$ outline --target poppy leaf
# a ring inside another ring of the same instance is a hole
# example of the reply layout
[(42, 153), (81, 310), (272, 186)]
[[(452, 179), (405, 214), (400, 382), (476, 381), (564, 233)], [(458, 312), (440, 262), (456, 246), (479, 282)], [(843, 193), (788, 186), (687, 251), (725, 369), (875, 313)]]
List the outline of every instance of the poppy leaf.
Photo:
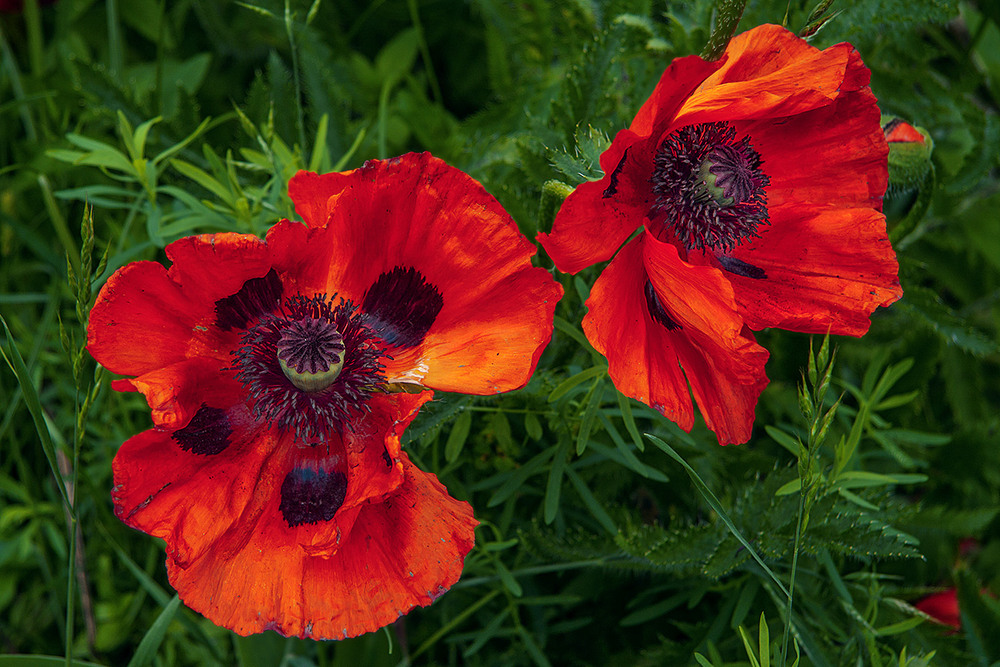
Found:
[(56, 454), (50, 433), (40, 401), (29, 372), (17, 348), (12, 334), (5, 319), (0, 314), (0, 318), (9, 348), (9, 352), (4, 345), (0, 345), (0, 354), (13, 372), (19, 383), (24, 401), (32, 417), (43, 450), (57, 483), (58, 488), (67, 508), (72, 512), (73, 504), (68, 497), (63, 479), (56, 461)]
[[(645, 464), (637, 458), (615, 426), (605, 414), (600, 414), (599, 418), (603, 427), (609, 434), (617, 449), (617, 454), (621, 457), (620, 463), (630, 468), (644, 477), (662, 482), (668, 482), (669, 478), (660, 471)], [(601, 451), (606, 449), (593, 441), (588, 447)], [(614, 450), (607, 449), (608, 454), (612, 454)]]
[(540, 453), (516, 470), (510, 473), (506, 480), (487, 502), (487, 507), (493, 507), (505, 501), (519, 489), (527, 479), (541, 470), (545, 464), (555, 453), (560, 445), (554, 445)]
[(719, 500), (694, 469), (676, 451), (660, 438), (650, 434), (646, 434), (647, 438), (672, 458), (684, 467), (695, 486), (730, 531), (768, 575), (787, 600), (790, 595), (783, 583), (766, 564), (758, 553), (737, 528)]
[(525, 413), (524, 426), (527, 433), (532, 440), (539, 441), (543, 435), (543, 428), (540, 420), (536, 414), (532, 412)]

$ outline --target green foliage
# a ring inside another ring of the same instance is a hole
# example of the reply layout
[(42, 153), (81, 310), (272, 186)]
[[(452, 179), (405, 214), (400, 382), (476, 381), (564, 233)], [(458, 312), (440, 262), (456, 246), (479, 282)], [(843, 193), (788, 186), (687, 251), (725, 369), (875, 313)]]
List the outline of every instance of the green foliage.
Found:
[[(435, 395), (403, 437), (412, 460), (473, 506), (481, 525), (461, 581), (431, 607), (410, 612), (388, 631), (330, 644), (265, 635), (240, 639), (180, 605), (166, 579), (162, 544), (125, 527), (112, 513), (111, 462), (120, 443), (150, 425), (142, 396), (116, 393), (85, 351), (86, 316), (98, 289), (114, 270), (135, 259), (164, 261), (163, 247), (184, 235), (217, 232), (263, 233), (280, 218), (296, 219), (285, 185), (296, 170), (337, 171), (410, 150), (428, 150), (472, 174), (507, 208), (527, 236), (549, 229), (560, 204), (576, 184), (602, 177), (599, 155), (632, 118), (672, 58), (702, 52), (717, 21), (713, 2), (436, 0), (341, 3), (300, 0), (189, 3), (62, 0), (46, 8), (27, 0), (23, 14), (0, 14), (0, 443), (0, 666), (92, 664), (265, 665), (535, 664), (866, 665), (994, 664), (1000, 657), (1000, 538), (1000, 227), (997, 171), (1000, 166), (1000, 15), (994, 3), (943, 0), (749, 1), (737, 31), (762, 23), (784, 23), (820, 48), (849, 39), (872, 70), (872, 88), (883, 110), (926, 129), (934, 141), (928, 170), (886, 196), (887, 229), (899, 256), (903, 300), (877, 312), (865, 339), (812, 339), (778, 330), (756, 334), (772, 356), (751, 442), (721, 449), (701, 421), (688, 433), (614, 389), (605, 360), (587, 342), (579, 324), (599, 266), (565, 277), (551, 342), (527, 388), (504, 396)], [(928, 593), (956, 587), (963, 629), (950, 634), (914, 606)]]

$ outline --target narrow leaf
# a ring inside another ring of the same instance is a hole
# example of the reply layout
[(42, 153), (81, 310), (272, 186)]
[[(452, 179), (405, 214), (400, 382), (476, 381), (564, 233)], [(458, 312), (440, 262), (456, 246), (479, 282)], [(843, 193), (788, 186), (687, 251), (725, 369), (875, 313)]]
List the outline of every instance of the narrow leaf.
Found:
[(586, 506), (593, 515), (609, 533), (613, 535), (617, 533), (618, 529), (614, 522), (605, 510), (596, 499), (582, 478), (574, 471), (572, 467), (567, 467), (565, 471)]
[(469, 410), (464, 410), (455, 421), (449, 434), (445, 447), (445, 457), (447, 462), (452, 463), (458, 458), (467, 440), (471, 427), (472, 414)]
[(572, 389), (578, 385), (601, 374), (606, 373), (607, 369), (605, 366), (595, 366), (580, 372), (568, 378), (559, 384), (550, 394), (548, 398), (548, 402), (553, 403), (560, 399)]
[(551, 466), (545, 492), (544, 507), (544, 520), (546, 524), (551, 524), (555, 518), (559, 507), (563, 473), (566, 465), (566, 446), (563, 444), (555, 454), (552, 466)]
[(142, 667), (152, 663), (171, 623), (180, 605), (180, 596), (175, 595), (146, 633), (127, 667)]
[(56, 461), (55, 451), (51, 436), (45, 421), (43, 410), (36, 390), (31, 380), (30, 374), (17, 348), (12, 334), (5, 319), (0, 314), (0, 323), (3, 327), (9, 347), (9, 353), (0, 343), (0, 353), (13, 372), (19, 383), (25, 403), (32, 417), (44, 453), (48, 461), (53, 474), (57, 482), (57, 486), (68, 508), (72, 507), (66, 491), (64, 482)]

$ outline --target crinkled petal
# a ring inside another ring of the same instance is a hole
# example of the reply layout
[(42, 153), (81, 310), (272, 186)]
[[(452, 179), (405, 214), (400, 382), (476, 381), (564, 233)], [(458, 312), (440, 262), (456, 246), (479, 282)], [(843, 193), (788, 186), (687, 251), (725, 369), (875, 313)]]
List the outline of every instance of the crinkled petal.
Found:
[(247, 280), (264, 276), (271, 267), (268, 248), (259, 238), (243, 234), (216, 234), (183, 238), (169, 245), (165, 251), (174, 264), (168, 270), (153, 262), (136, 262), (119, 269), (102, 288), (91, 314), (88, 330), (88, 350), (96, 360), (113, 372), (126, 375), (140, 375), (188, 358), (203, 356), (218, 360), (220, 369), (229, 362), (232, 349), (239, 344), (237, 332), (220, 330), (217, 325), (216, 302), (237, 293)]
[(114, 373), (130, 375), (137, 375), (175, 363), (187, 357), (198, 315), (192, 311), (188, 301), (160, 264), (153, 262), (135, 262), (116, 271), (103, 286), (90, 313), (87, 349), (97, 361)]
[(777, 327), (795, 331), (862, 336), (870, 326), (869, 316), (877, 307), (891, 304), (903, 295), (897, 278), (898, 264), (886, 233), (884, 217), (880, 212), (870, 209), (803, 207), (784, 207), (774, 213), (771, 225), (754, 244), (735, 250), (732, 255), (764, 272), (766, 279), (756, 279), (734, 274), (728, 275), (747, 325), (754, 329)]
[[(196, 435), (206, 436), (210, 446), (207, 452), (175, 430), (152, 429), (130, 439), (120, 449), (114, 460), (115, 488), (113, 495), (117, 515), (129, 525), (166, 540), (168, 553), (182, 565), (205, 554), (239, 551), (251, 534), (265, 529), (275, 542), (295, 542), (310, 553), (329, 554), (335, 552), (363, 504), (393, 492), (403, 481), (399, 436), (431, 393), (416, 395), (395, 395), (371, 400), (368, 413), (352, 423), (356, 430), (341, 437), (331, 433), (327, 441), (304, 446), (289, 435), (257, 425), (243, 405), (232, 407), (208, 429), (196, 430)], [(282, 485), (293, 470), (307, 468), (345, 475), (346, 491), (334, 519), (291, 525), (281, 515)], [(212, 447), (221, 436), (224, 447)]]
[(267, 245), (253, 234), (219, 233), (181, 238), (166, 247), (165, 252), (172, 264), (167, 274), (190, 302), (211, 310), (218, 300), (238, 292), (248, 279), (264, 276), (272, 268)]
[[(837, 99), (822, 107), (790, 117), (741, 122), (736, 124), (738, 131), (751, 137), (753, 146), (763, 158), (763, 169), (770, 178), (770, 185), (767, 189), (769, 210), (773, 212), (784, 206), (829, 205), (849, 207), (869, 207), (880, 211), (888, 180), (887, 163), (888, 149), (880, 123), (880, 111), (870, 89), (866, 88), (841, 92)], [(851, 51), (848, 63), (848, 77), (867, 79), (868, 71), (856, 51)]]
[(421, 472), (401, 453), (404, 481), (391, 496), (362, 505), (351, 531), (331, 557), (310, 555), (295, 542), (276, 542), (270, 532), (255, 532), (245, 544), (221, 557), (211, 552), (186, 567), (169, 558), (167, 575), (185, 603), (216, 623), (245, 635), (271, 629), (284, 635), (328, 639), (348, 638), (383, 627), (415, 607), (429, 605), (460, 578), (465, 556), (474, 544), (475, 521), (469, 504), (452, 499), (433, 475)]
[[(187, 424), (202, 405), (207, 405), (221, 409), (227, 409), (245, 400), (245, 393), (231, 371), (223, 371), (219, 360), (203, 357), (198, 357), (178, 362), (165, 367), (147, 372), (135, 378), (122, 381), (128, 383), (130, 388), (143, 393), (152, 411), (153, 422), (156, 426), (169, 429), (177, 429)], [(117, 390), (129, 390), (119, 384)]]
[(864, 73), (847, 69), (854, 50), (849, 44), (839, 44), (822, 51), (815, 48), (780, 26), (763, 25), (734, 37), (726, 51), (724, 63), (717, 71), (707, 77), (676, 114), (674, 127), (717, 120), (735, 121), (745, 119), (787, 117), (827, 105), (843, 91), (855, 90), (868, 84), (866, 69)]
[[(530, 259), (536, 250), (497, 201), (469, 176), (426, 153), (367, 163), (360, 169), (338, 174), (317, 175), (301, 172), (290, 181), (289, 190), (300, 214), (310, 226), (325, 224), (335, 242), (330, 249), (329, 287), (361, 303), (372, 287), (394, 271), (413, 271), (440, 296), (442, 305), (427, 329), (411, 345), (390, 351), (392, 359), (385, 363), (389, 380), (417, 382), (436, 389), (482, 394), (515, 389), (526, 384), (550, 335), (554, 308), (563, 291), (546, 271), (531, 266)], [(395, 299), (404, 305), (412, 294), (404, 291)], [(398, 316), (402, 325), (407, 316), (402, 305)], [(331, 207), (325, 217), (319, 202)]]
[(281, 459), (277, 438), (256, 427), (245, 408), (228, 411), (231, 431), (227, 438), (228, 446), (217, 454), (201, 454), (183, 448), (170, 431), (154, 428), (132, 437), (121, 446), (113, 462), (115, 486), (112, 495), (116, 514), (125, 524), (166, 540), (168, 556), (181, 563), (188, 563), (208, 551), (233, 523), (269, 493), (259, 480), (269, 480), (275, 473), (269, 473)]
[[(654, 407), (687, 431), (694, 424), (688, 382), (709, 427), (715, 431), (721, 444), (739, 443), (749, 440), (756, 402), (767, 381), (764, 368), (768, 353), (753, 340), (738, 317), (731, 288), (716, 268), (692, 266), (680, 260), (674, 247), (644, 234), (628, 244), (611, 263), (593, 287), (583, 325), (589, 340), (609, 360), (609, 374), (620, 391)], [(670, 324), (652, 318), (645, 292), (648, 279)]]

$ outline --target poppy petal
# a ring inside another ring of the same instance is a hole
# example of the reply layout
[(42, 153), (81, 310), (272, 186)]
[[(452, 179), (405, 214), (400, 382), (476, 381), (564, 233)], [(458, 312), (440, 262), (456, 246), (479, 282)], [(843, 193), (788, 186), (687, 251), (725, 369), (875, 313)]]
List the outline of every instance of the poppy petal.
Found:
[(228, 447), (216, 454), (203, 454), (192, 448), (184, 448), (171, 431), (152, 429), (132, 437), (121, 446), (113, 462), (115, 485), (112, 495), (116, 514), (125, 524), (166, 540), (168, 554), (178, 562), (187, 563), (206, 552), (247, 509), (262, 490), (258, 480), (268, 479), (264, 471), (274, 464), (279, 446), (278, 439), (255, 427), (248, 412), (244, 408), (228, 411)]
[[(693, 426), (693, 411), (688, 382), (708, 425), (723, 444), (745, 442), (750, 436), (755, 404), (767, 381), (763, 368), (768, 354), (745, 331), (736, 310), (731, 288), (717, 270), (681, 262), (674, 247), (644, 234), (626, 245), (596, 281), (587, 304), (589, 310), (583, 321), (585, 333), (595, 348), (608, 358), (610, 377), (621, 392), (654, 407), (687, 431)], [(655, 292), (656, 303), (651, 306), (646, 293), (647, 280)], [(664, 312), (658, 322), (650, 308), (662, 308)]]
[(767, 382), (764, 368), (769, 352), (756, 343), (739, 316), (732, 287), (717, 269), (696, 266), (680, 260), (676, 247), (644, 234), (643, 259), (648, 278), (662, 304), (679, 327), (669, 333), (694, 396), (709, 428), (717, 434), (720, 444), (742, 443), (750, 438), (756, 403)]
[(787, 117), (827, 105), (843, 92), (868, 85), (867, 71), (847, 70), (855, 49), (848, 44), (837, 44), (821, 52), (779, 25), (763, 25), (734, 37), (727, 49), (725, 62), (718, 70), (706, 78), (702, 84), (685, 102), (676, 115), (673, 127), (717, 120), (733, 121), (742, 119)]
[(602, 180), (583, 182), (567, 197), (557, 214), (550, 233), (539, 233), (536, 237), (561, 272), (576, 273), (589, 265), (609, 259), (635, 229), (648, 210), (651, 193), (647, 179), (635, 179), (637, 170), (627, 168), (630, 162), (642, 159), (635, 152), (645, 150), (639, 137), (629, 130), (622, 130), (616, 136), (609, 149), (602, 154), (601, 161), (605, 174)]
[[(830, 104), (795, 116), (778, 119), (766, 119), (736, 124), (739, 131), (750, 135), (754, 147), (762, 157), (764, 170), (770, 178), (768, 193), (768, 207), (772, 212), (783, 206), (827, 203), (843, 207), (866, 206), (880, 210), (888, 179), (886, 165), (888, 150), (880, 124), (880, 112), (871, 90), (865, 89), (844, 93)], [(852, 51), (847, 70), (863, 72), (867, 77), (867, 70), (856, 52)]]
[(560, 271), (575, 273), (595, 263), (609, 259), (627, 238), (632, 234), (649, 211), (652, 195), (649, 179), (651, 172), (641, 166), (652, 163), (658, 139), (669, 119), (686, 98), (719, 65), (706, 62), (696, 56), (674, 60), (663, 74), (654, 91), (641, 108), (628, 130), (618, 132), (610, 147), (601, 155), (600, 162), (605, 175), (599, 181), (583, 182), (567, 198), (558, 212), (550, 234), (540, 233), (537, 238)]
[[(258, 532), (223, 560), (210, 553), (184, 567), (172, 557), (167, 561), (169, 579), (187, 605), (242, 636), (271, 629), (284, 635), (328, 639), (340, 639), (355, 636), (389, 624), (415, 606), (429, 604), (459, 579), (465, 556), (474, 544), (472, 507), (450, 497), (434, 476), (415, 469), (404, 452), (400, 459), (404, 475), (404, 482), (386, 500), (361, 506), (349, 535), (343, 537), (335, 555), (328, 557), (311, 555), (295, 543), (275, 543), (268, 532)], [(262, 523), (273, 517), (263, 516)]]
[(880, 212), (869, 209), (808, 208), (804, 206), (795, 209), (786, 207), (775, 212), (772, 226), (766, 230), (759, 241), (747, 247), (737, 249), (732, 255), (764, 272), (767, 279), (756, 279), (735, 274), (727, 275), (736, 290), (737, 299), (747, 324), (753, 329), (776, 327), (810, 333), (826, 333), (862, 336), (870, 326), (869, 316), (877, 307), (891, 304), (903, 295), (897, 278), (898, 264), (885, 231), (884, 217)]
[(245, 399), (242, 387), (229, 372), (222, 372), (219, 360), (202, 357), (184, 360), (163, 368), (150, 371), (127, 381), (131, 389), (143, 393), (152, 411), (153, 423), (158, 427), (176, 429), (188, 423), (202, 405), (208, 405), (225, 410)]
[[(526, 384), (551, 333), (552, 315), (562, 290), (546, 271), (529, 264), (535, 249), (496, 200), (469, 176), (426, 153), (367, 163), (356, 171), (318, 176), (301, 171), (288, 185), (300, 215), (313, 226), (323, 219), (337, 241), (328, 264), (339, 288), (357, 302), (370, 303), (377, 330), (392, 331), (391, 359), (385, 363), (388, 381), (412, 381), (437, 389), (483, 394), (515, 389)], [(415, 328), (402, 327), (414, 313), (410, 307), (415, 301), (435, 301), (440, 298), (440, 308), (418, 310), (425, 321)], [(319, 200), (331, 206), (327, 217), (321, 217)], [(406, 280), (394, 280), (393, 274), (411, 276)], [(385, 305), (399, 303), (399, 313)]]
[(90, 314), (87, 349), (91, 355), (111, 372), (127, 375), (137, 375), (164, 367), (186, 358), (199, 313), (192, 312), (190, 302), (174, 282), (169, 279), (166, 269), (156, 262), (135, 262), (119, 269), (110, 277), (100, 291)]
[(172, 265), (168, 271), (169, 277), (192, 302), (213, 306), (218, 300), (238, 292), (247, 280), (264, 276), (271, 267), (268, 249), (264, 242), (252, 235), (232, 233), (220, 233), (182, 238), (166, 246), (165, 252)]
[[(347, 434), (342, 442), (335, 434), (328, 442), (307, 446), (294, 442), (291, 436), (258, 427), (244, 406), (214, 412), (217, 422), (206, 421), (192, 426), (206, 408), (200, 409), (186, 428), (175, 431), (152, 429), (133, 437), (121, 447), (114, 461), (115, 488), (113, 495), (116, 513), (126, 524), (165, 540), (170, 556), (183, 566), (204, 554), (238, 551), (268, 516), (272, 520), (267, 532), (279, 542), (299, 543), (307, 552), (328, 555), (334, 553), (340, 540), (348, 534), (359, 506), (393, 492), (403, 480), (398, 437), (431, 393), (419, 395), (400, 395), (373, 402), (369, 417), (359, 420), (357, 433)], [(342, 475), (346, 485), (334, 521), (309, 516), (298, 522), (286, 520), (281, 514), (282, 486), (294, 469)]]
[(961, 629), (961, 614), (958, 601), (956, 588), (950, 588), (940, 592), (932, 594), (914, 603), (915, 607), (941, 624), (950, 626), (956, 630)]

